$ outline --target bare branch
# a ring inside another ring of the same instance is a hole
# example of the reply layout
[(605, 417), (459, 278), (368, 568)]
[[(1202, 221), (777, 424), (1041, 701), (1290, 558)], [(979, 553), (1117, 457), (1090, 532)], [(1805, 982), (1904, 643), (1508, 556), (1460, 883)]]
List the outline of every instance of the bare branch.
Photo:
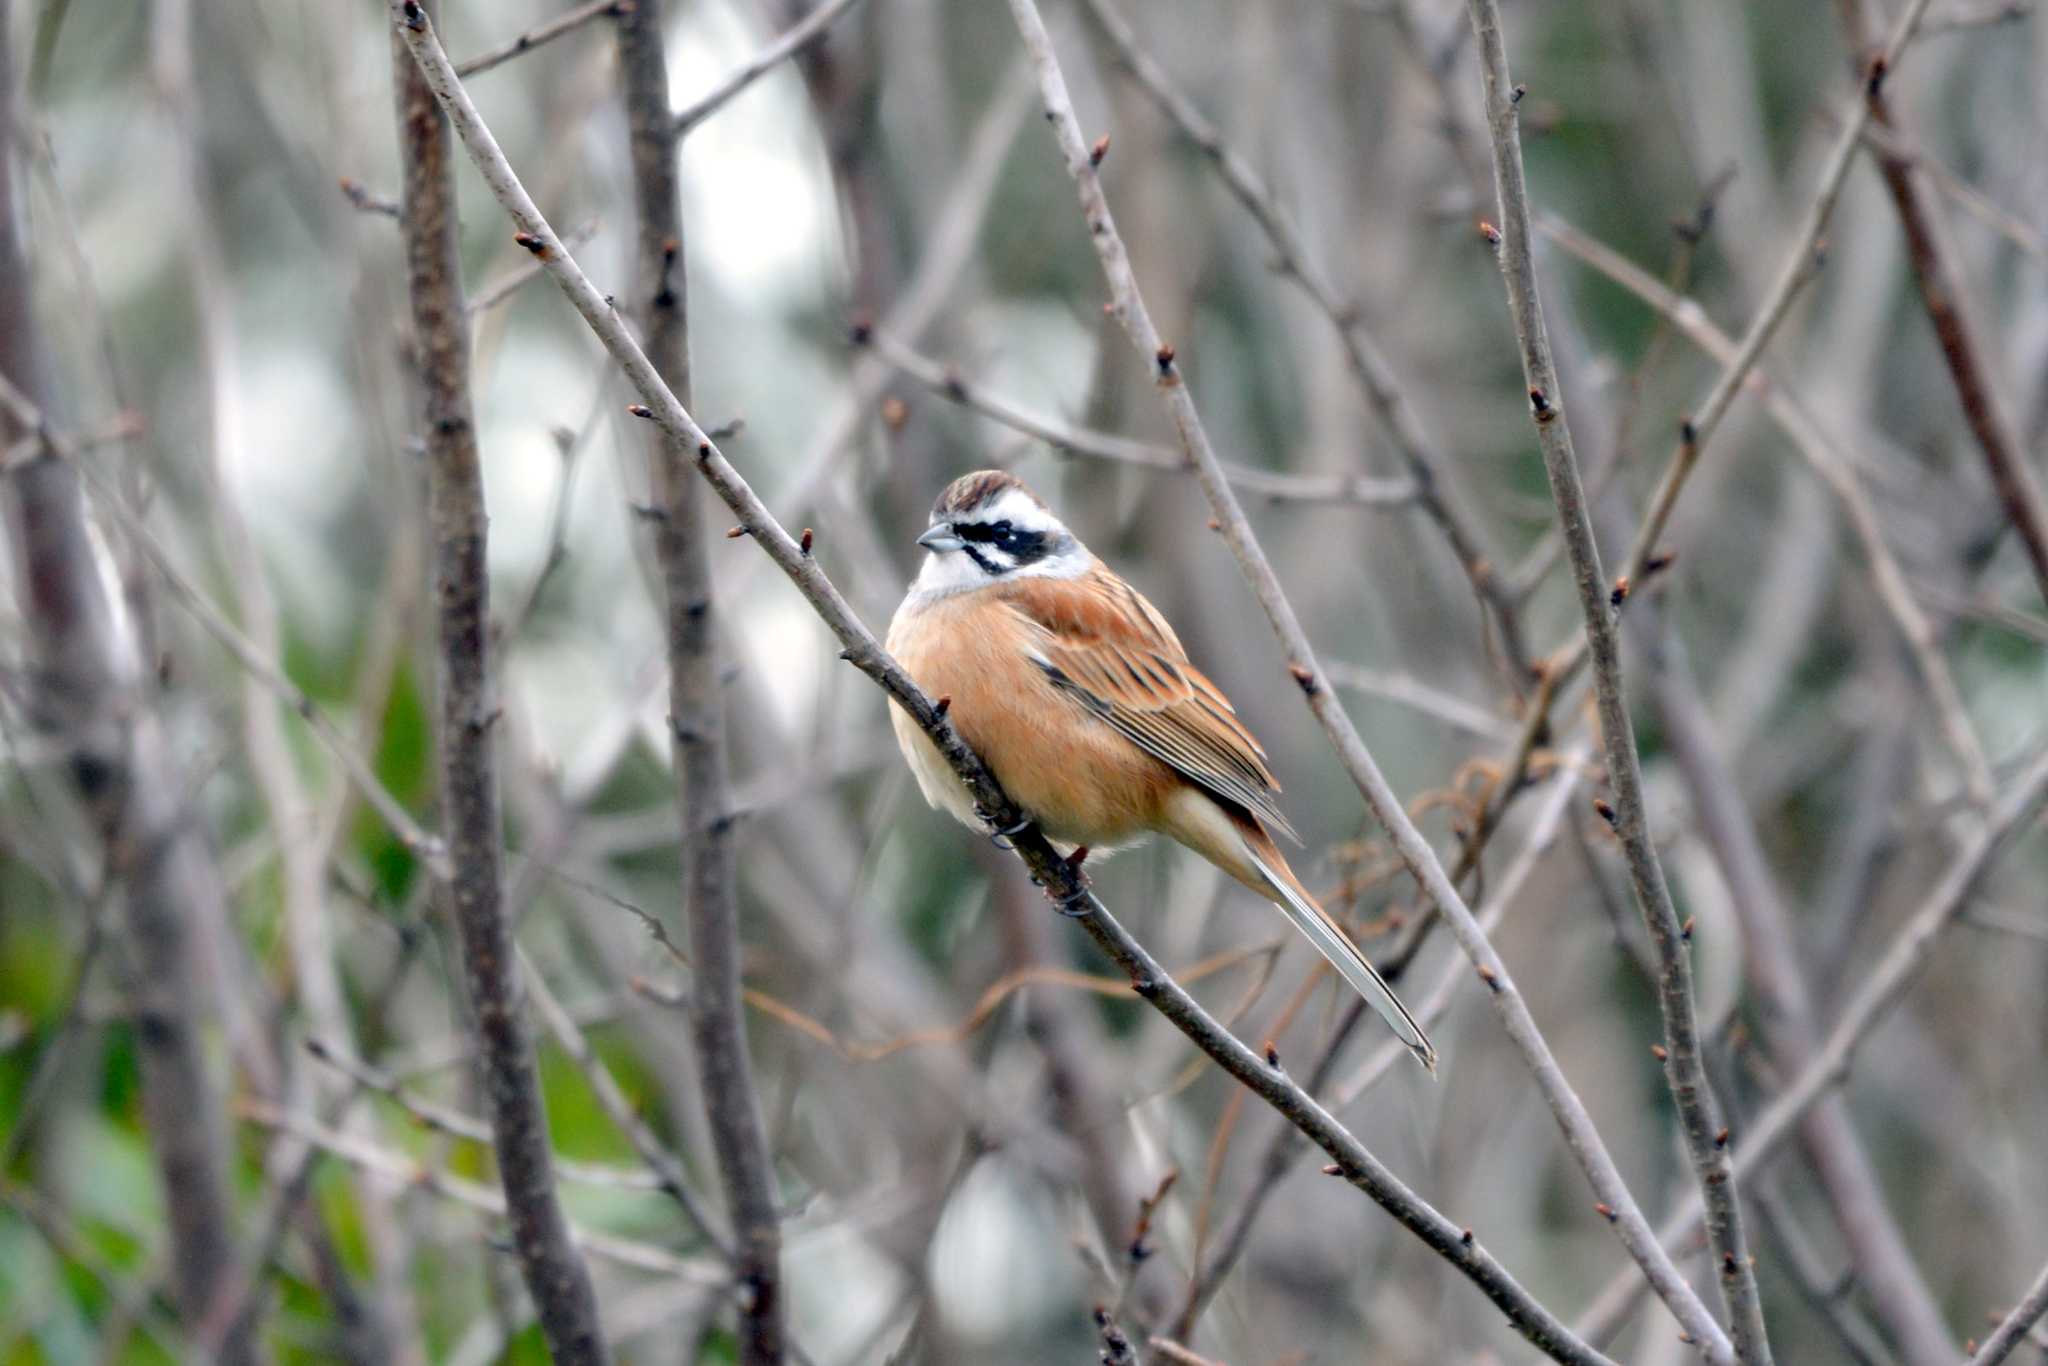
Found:
[(457, 65), (457, 73), (465, 79), (490, 70), (570, 33), (597, 19), (630, 15), (634, 11), (636, 0), (587, 0), (587, 2), (520, 34), (509, 42)]
[[(1969, 316), (1965, 281), (1940, 236), (1911, 159), (1878, 150), (1878, 166), (1897, 213), (1923, 307), (1932, 326), (1965, 419), (1981, 451), (1993, 486), (2033, 568), (2036, 586), (2044, 602), (2048, 602), (2048, 504), (2006, 405), (1994, 389), (1993, 372)], [(1866, 83), (1866, 106), (1870, 126), (1890, 131), (1895, 121), (1881, 70)], [(1859, 52), (1867, 42), (1866, 6), (1859, 0), (1837, 0), (1852, 44)]]
[[(1709, 1212), (1708, 1229), (1729, 1314), (1733, 1352), (1737, 1360), (1770, 1363), (1771, 1354), (1733, 1175), (1726, 1156), (1720, 1109), (1704, 1074), (1688, 941), (1672, 901), (1645, 812), (1637, 746), (1622, 679), (1619, 639), (1611, 607), (1612, 584), (1602, 570), (1550, 345), (1531, 253), (1530, 213), (1521, 154), (1518, 109), (1523, 91), (1511, 81), (1497, 0), (1471, 0), (1469, 8), (1478, 45), (1500, 220), (1500, 259), (1527, 387), (1528, 400), (1585, 621), (1608, 777), (1614, 796), (1613, 824), (1623, 846), (1635, 895), (1658, 957), (1657, 987), (1665, 1026), (1665, 1044), (1656, 1050), (1678, 1110), (1689, 1155)], [(1720, 413), (1708, 408), (1709, 429)]]
[(1294, 281), (1335, 330), (1349, 367), (1412, 479), (1415, 501), (1437, 526), (1480, 600), (1493, 611), (1508, 659), (1514, 663), (1508, 674), (1517, 695), (1525, 686), (1518, 667), (1530, 657), (1517, 606), (1495, 559), (1486, 549), (1446, 477), (1440, 455), (1431, 446), (1388, 361), (1365, 330), (1356, 306), (1344, 302), (1310, 257), (1296, 227), (1251, 165), (1222, 141), (1220, 133), (1174, 85), (1162, 67), (1139, 48), (1130, 25), (1104, 0), (1086, 0), (1087, 7), (1117, 51), (1118, 60), (1159, 108), (1208, 158), (1223, 184), (1254, 219), (1275, 251), (1275, 270)]
[(711, 90), (674, 115), (672, 129), (678, 139), (710, 117), (764, 74), (803, 49), (822, 35), (829, 26), (854, 6), (859, 0), (824, 0), (799, 21), (763, 48)]
[[(1086, 456), (1156, 470), (1185, 473), (1188, 465), (1182, 455), (1168, 448), (1103, 432), (1069, 426), (1025, 410), (963, 378), (957, 370), (930, 359), (888, 333), (874, 329), (861, 329), (860, 338), (891, 364), (939, 396), (1044, 442), (1060, 453)], [(1230, 482), (1248, 494), (1278, 501), (1338, 502), (1370, 506), (1395, 506), (1415, 500), (1417, 487), (1408, 481), (1357, 476), (1293, 475), (1229, 464), (1224, 470)]]
[[(547, 1118), (502, 896), (501, 819), (493, 732), (497, 718), (492, 669), (483, 485), (469, 390), (469, 332), (460, 283), (452, 139), (432, 93), (402, 44), (393, 38), (393, 59), (404, 192), (403, 235), (420, 382), (438, 611), (439, 696), (438, 757), (450, 876), (444, 893), (460, 944), (505, 1203), (518, 1261), (552, 1355), (562, 1362), (603, 1363), (609, 1359), (587, 1266), (572, 1242), (556, 1190)], [(425, 9), (413, 2), (403, 7), (425, 23)]]
[[(1653, 649), (1652, 686), (1666, 739), (1687, 787), (1695, 819), (1715, 857), (1740, 921), (1747, 974), (1763, 1005), (1761, 1024), (1772, 1062), (1781, 1076), (1796, 1076), (1807, 1066), (1817, 1045), (1817, 1016), (1792, 929), (1792, 920), (1753, 823), (1745, 810), (1705, 710), (1673, 643)], [(1836, 1094), (1815, 1105), (1800, 1126), (1804, 1144), (1878, 1316), (1886, 1323), (1906, 1359), (1921, 1366), (1951, 1366), (1956, 1351), (1938, 1305), (1913, 1258), (1911, 1246), (1893, 1216), (1845, 1101)]]
[[(1991, 772), (1971, 724), (1960, 689), (1942, 655), (1936, 635), (1884, 537), (1874, 505), (1860, 486), (1851, 456), (1823, 432), (1819, 423), (1794, 394), (1765, 378), (1762, 400), (1769, 414), (1837, 500), (1865, 558), (1877, 598), (1895, 624), (1920, 677), (1947, 744), (1961, 768), (1967, 792), (1991, 791)], [(1631, 262), (1551, 215), (1538, 217), (1537, 229), (1569, 253), (1638, 297), (1670, 321), (1698, 347), (1727, 366), (1733, 366), (1737, 345), (1714, 326), (1696, 301), (1678, 297)]]
[[(738, 1338), (741, 1363), (772, 1366), (786, 1356), (779, 1221), (774, 1172), (749, 1058), (742, 1006), (733, 808), (716, 640), (720, 617), (710, 572), (699, 480), (689, 471), (697, 451), (652, 428), (646, 445), (650, 482), (659, 509), (652, 532), (662, 584), (670, 690), (669, 738), (677, 779), (684, 875), (683, 896), (694, 975), (688, 1010), (714, 1148), (731, 1223), (736, 1279), (743, 1288)], [(683, 405), (691, 401), (686, 269), (676, 153), (679, 133), (670, 120), (661, 0), (640, 0), (640, 8), (619, 27), (638, 227), (633, 301), (644, 330), (646, 359)]]
[[(362, 1170), (493, 1217), (509, 1218), (503, 1193), (419, 1162), (406, 1154), (381, 1147), (359, 1137), (332, 1130), (314, 1120), (262, 1102), (245, 1100), (237, 1106), (243, 1119), (294, 1136)], [(684, 1258), (657, 1246), (571, 1226), (567, 1229), (574, 1248), (622, 1267), (705, 1287), (725, 1287), (730, 1281), (721, 1262), (699, 1258)]]
[(1225, 478), (1172, 348), (1159, 336), (1138, 290), (1134, 274), (1043, 22), (1032, 0), (1009, 0), (1037, 72), (1047, 117), (1079, 193), (1084, 218), (1111, 291), (1110, 309), (1138, 349), (1154, 362), (1157, 387), (1224, 537), (1281, 643), (1289, 671), (1376, 820), (1432, 903), (1446, 916), (1459, 943), (1492, 987), (1489, 997), (1511, 1040), (1521, 1051), (1600, 1202), (1616, 1212), (1612, 1225), (1686, 1328), (1711, 1348), (1724, 1337), (1698, 1296), (1659, 1245), (1582, 1104), (1545, 1042), (1510, 974), (1384, 776), (1328, 684), (1307, 637)]
[[(1861, 983), (1805, 1069), (1760, 1113), (1734, 1145), (1733, 1165), (1739, 1177), (1758, 1169), (1820, 1099), (1847, 1080), (1855, 1052), (1888, 1015), (1923, 966), (1944, 930), (1962, 915), (1979, 884), (1999, 857), (2034, 821), (2048, 801), (2048, 751), (2036, 756), (1988, 813), (1982, 829), (1975, 833), (1879, 960), (1861, 975)], [(1590, 1342), (1606, 1342), (1619, 1331), (1641, 1286), (1633, 1272), (1624, 1270), (1581, 1316), (1576, 1326)], [(1665, 1247), (1676, 1247), (1698, 1230), (1702, 1208), (1695, 1194), (1658, 1230)]]
[[(91, 820), (108, 885), (120, 887), (121, 931), (115, 942), (140, 1063), (142, 1111), (168, 1217), (168, 1251), (183, 1331), (200, 1339), (239, 1273), (240, 1254), (228, 1183), (229, 1146), (221, 1115), (222, 1080), (207, 1054), (208, 997), (201, 988), (201, 943), (227, 919), (226, 893), (206, 833), (183, 800), (191, 781), (179, 769), (158, 715), (149, 674), (105, 591), (76, 465), (40, 459), (0, 477), (32, 679), (29, 701), (33, 726), (62, 748), (70, 781)], [(27, 250), (17, 234), (28, 215), (14, 201), (16, 149), (26, 144), (12, 77), (8, 5), (0, 0), (0, 377), (0, 451), (46, 431), (37, 401), (43, 373)], [(219, 1345), (219, 1359), (232, 1366), (258, 1357), (249, 1335), (236, 1332)]]
[[(549, 266), (549, 272), (619, 364), (644, 402), (635, 409), (695, 456), (696, 467), (739, 520), (739, 524), (785, 573), (843, 645), (843, 657), (881, 685), (931, 739), (994, 826), (1021, 825), (1024, 819), (933, 701), (924, 695), (858, 620), (812, 555), (781, 526), (667, 387), (611, 307), (560, 245), (460, 86), (422, 11), (413, 0), (390, 0), (396, 29), (413, 53), (492, 192)], [(1137, 991), (1203, 1050), (1317, 1141), (1337, 1162), (1345, 1175), (1482, 1289), (1520, 1331), (1555, 1359), (1579, 1363), (1607, 1360), (1574, 1340), (1479, 1244), (1401, 1185), (1364, 1147), (1283, 1072), (1270, 1067), (1207, 1014), (1094, 899), (1077, 868), (1059, 855), (1033, 826), (1014, 837), (1017, 852), (1054, 897), (1085, 909), (1078, 921), (1129, 975)]]
[(1970, 1359), (1968, 1366), (1995, 1366), (2006, 1359), (2015, 1347), (2028, 1336), (2031, 1329), (2048, 1311), (2048, 1268), (2044, 1268), (2020, 1303), (2000, 1322), (1992, 1334)]

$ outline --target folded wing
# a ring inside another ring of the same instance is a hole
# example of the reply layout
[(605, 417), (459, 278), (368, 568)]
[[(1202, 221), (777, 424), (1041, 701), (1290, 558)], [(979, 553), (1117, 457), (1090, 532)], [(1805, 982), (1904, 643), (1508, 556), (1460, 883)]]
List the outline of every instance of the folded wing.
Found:
[(1267, 827), (1301, 842), (1273, 799), (1281, 791), (1267, 766), (1265, 753), (1222, 692), (1190, 664), (1167, 623), (1135, 589), (1105, 570), (1076, 579), (1023, 581), (1007, 596), (1009, 606), (1034, 625), (1032, 660), (1055, 685), (1139, 747), (1216, 796), (1247, 811)]

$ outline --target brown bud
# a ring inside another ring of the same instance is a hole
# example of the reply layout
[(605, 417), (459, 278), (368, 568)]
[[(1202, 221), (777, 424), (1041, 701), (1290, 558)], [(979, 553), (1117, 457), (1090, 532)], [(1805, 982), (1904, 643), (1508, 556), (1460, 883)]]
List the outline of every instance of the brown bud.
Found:
[(799, 548), (801, 553), (807, 556), (811, 553), (814, 540), (814, 534), (811, 528), (805, 526), (799, 539)]
[(1610, 827), (1618, 825), (1618, 815), (1614, 807), (1603, 798), (1596, 797), (1593, 801), (1593, 808)]
[(522, 231), (515, 233), (514, 241), (538, 258), (545, 259), (548, 255), (548, 246), (544, 239), (535, 234)]
[(1108, 134), (1104, 134), (1095, 141), (1089, 152), (1089, 162), (1092, 167), (1099, 167), (1106, 155), (1110, 145), (1110, 138)]
[(885, 425), (892, 431), (900, 431), (906, 424), (909, 414), (908, 406), (903, 399), (895, 395), (890, 395), (884, 398), (880, 408), (880, 415)]
[(1654, 1058), (1661, 1063), (1668, 1061), (1668, 1051), (1662, 1044), (1652, 1044), (1650, 1050)]
[(1621, 575), (1616, 578), (1610, 594), (1610, 606), (1618, 607), (1624, 603), (1629, 595), (1630, 589), (1630, 578), (1626, 575)]
[(645, 405), (635, 403), (627, 406), (628, 413), (636, 418), (651, 420), (654, 415), (651, 409)]
[(1617, 1212), (1605, 1202), (1595, 1204), (1595, 1211), (1604, 1219), (1611, 1223), (1615, 1222), (1618, 1217)]
[(1482, 218), (1477, 222), (1477, 229), (1481, 237), (1492, 247), (1498, 248), (1502, 242), (1502, 236), (1497, 227), (1489, 221)]
[(1155, 353), (1155, 357), (1159, 370), (1162, 375), (1169, 373), (1174, 365), (1176, 354), (1175, 349), (1169, 344), (1162, 344)]
[(948, 713), (952, 704), (952, 697), (948, 695), (941, 695), (936, 699), (934, 704), (937, 714), (943, 717)]

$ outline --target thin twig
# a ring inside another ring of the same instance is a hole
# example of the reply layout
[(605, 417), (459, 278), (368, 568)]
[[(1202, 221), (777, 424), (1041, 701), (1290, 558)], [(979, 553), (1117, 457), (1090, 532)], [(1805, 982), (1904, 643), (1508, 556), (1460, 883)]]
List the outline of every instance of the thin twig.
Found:
[(91, 466), (82, 464), (77, 467), (101, 495), (96, 505), (107, 513), (155, 569), (157, 576), (206, 632), (215, 638), (243, 670), (277, 694), (307, 725), (329, 750), (355, 789), (373, 809), (393, 837), (439, 881), (450, 875), (445, 842), (421, 826), (382, 782), (352, 740), (312, 697), (292, 681), (281, 665), (258, 649), (174, 562), (150, 530)]
[[(396, 29), (416, 58), (486, 182), (520, 232), (528, 236), (573, 305), (619, 364), (641, 399), (645, 416), (695, 457), (696, 468), (844, 646), (842, 656), (881, 686), (931, 740), (994, 826), (1023, 825), (1023, 816), (959, 736), (942, 710), (921, 692), (858, 619), (810, 552), (790, 536), (663, 382), (615, 311), (565, 252), (474, 109), (415, 0), (389, 0)], [(1577, 1341), (1475, 1241), (1403, 1186), (1349, 1133), (1283, 1072), (1273, 1069), (1208, 1015), (1104, 909), (1073, 866), (1032, 826), (1013, 838), (1017, 852), (1051, 894), (1086, 909), (1079, 922), (1128, 974), (1138, 992), (1198, 1046), (1317, 1141), (1352, 1181), (1478, 1286), (1525, 1336), (1557, 1360), (1590, 1363), (1608, 1360)]]
[[(1181, 474), (1188, 468), (1183, 455), (1166, 447), (1066, 424), (1028, 411), (968, 381), (957, 370), (925, 356), (892, 335), (876, 329), (861, 329), (860, 338), (892, 365), (938, 395), (1051, 446), (1055, 451)], [(1346, 475), (1293, 475), (1230, 464), (1224, 468), (1230, 482), (1248, 494), (1277, 501), (1337, 502), (1370, 506), (1397, 506), (1415, 500), (1418, 488), (1410, 481)]]
[(2048, 1311), (2048, 1268), (2044, 1268), (2020, 1303), (2000, 1322), (1992, 1334), (1970, 1359), (1968, 1366), (1996, 1366), (2005, 1359), (2018, 1344), (2028, 1336), (2030, 1330)]
[(1602, 570), (1550, 345), (1531, 252), (1531, 230), (1517, 110), (1523, 91), (1512, 83), (1497, 0), (1471, 0), (1469, 8), (1479, 49), (1484, 101), (1500, 215), (1500, 261), (1520, 351), (1530, 409), (1584, 617), (1616, 831), (1658, 962), (1657, 986), (1666, 1040), (1657, 1053), (1677, 1107), (1689, 1155), (1710, 1214), (1708, 1229), (1730, 1318), (1730, 1335), (1736, 1360), (1769, 1364), (1771, 1353), (1735, 1184), (1726, 1154), (1720, 1110), (1704, 1072), (1688, 940), (1672, 901), (1645, 809), (1639, 757), (1622, 677), (1619, 640), (1610, 600), (1613, 587)]
[(1923, 31), (1928, 36), (1962, 32), (2019, 22), (2034, 12), (2032, 0), (1982, 0), (1973, 4), (1957, 0), (1944, 13), (1933, 16), (1925, 23)]
[[(399, 1153), (261, 1101), (243, 1100), (236, 1105), (241, 1119), (292, 1136), (369, 1173), (497, 1218), (507, 1218), (504, 1194), (482, 1184), (458, 1177)], [(651, 1273), (693, 1285), (725, 1287), (730, 1281), (723, 1263), (704, 1259), (686, 1258), (650, 1244), (569, 1226), (569, 1235), (576, 1248), (625, 1268)]]
[[(1923, 308), (1931, 324), (1967, 424), (1980, 449), (1994, 489), (2025, 550), (2042, 600), (2048, 604), (2048, 504), (2008, 407), (1996, 391), (1994, 373), (1968, 313), (1966, 288), (1960, 269), (1943, 242), (1910, 159), (1878, 151), (1877, 164), (1898, 217)], [(1881, 68), (1866, 83), (1866, 109), (1869, 126), (1889, 131), (1896, 126)], [(1866, 7), (1862, 0), (1838, 0), (1850, 41), (1859, 55), (1869, 39)]]
[[(712, 1222), (691, 1188), (680, 1159), (672, 1153), (639, 1115), (571, 1013), (557, 999), (539, 971), (522, 949), (519, 954), (521, 968), (541, 1023), (582, 1074), (598, 1104), (625, 1137), (651, 1173), (653, 1185), (676, 1202), (700, 1236), (730, 1258), (731, 1242)], [(565, 1158), (561, 1167), (566, 1178), (576, 1175), (576, 1171)], [(592, 1175), (586, 1164), (580, 1164), (583, 1180)], [(640, 0), (643, 5), (659, 0)]]
[(672, 131), (679, 138), (710, 117), (764, 74), (803, 49), (822, 35), (829, 26), (854, 6), (859, 0), (824, 0), (803, 18), (761, 49), (709, 91), (673, 115)]
[[(1758, 833), (1743, 804), (1706, 711), (1674, 643), (1652, 648), (1651, 682), (1664, 735), (1687, 788), (1696, 823), (1715, 858), (1740, 922), (1747, 978), (1760, 997), (1762, 1033), (1779, 1075), (1797, 1076), (1817, 1048), (1818, 1021), (1784, 897), (1772, 873)], [(1836, 1094), (1815, 1105), (1800, 1127), (1804, 1144), (1875, 1309), (1908, 1361), (1921, 1366), (1951, 1366), (1956, 1351), (1939, 1307), (1914, 1260), (1911, 1244), (1893, 1216), (1845, 1100)]]
[[(481, 287), (466, 300), (466, 308), (472, 318), (476, 318), (510, 299), (524, 286), (544, 273), (540, 264), (529, 259), (520, 262), (497, 279)], [(579, 248), (595, 237), (600, 225), (599, 220), (593, 219), (567, 233), (565, 244)]]
[[(571, 1240), (556, 1188), (552, 1151), (534, 1047), (525, 1018), (511, 930), (502, 900), (502, 837), (494, 731), (498, 717), (491, 661), (486, 518), (480, 459), (469, 391), (469, 330), (461, 290), (452, 137), (432, 91), (402, 42), (392, 40), (405, 209), (402, 226), (419, 377), (438, 615), (438, 760), (450, 875), (444, 893), (457, 932), (501, 1182), (517, 1259), (549, 1349), (556, 1361), (601, 1364), (610, 1358), (587, 1265)], [(425, 9), (416, 1), (401, 7), (425, 24)]]
[(622, 17), (633, 13), (636, 0), (588, 0), (588, 2), (521, 33), (510, 42), (458, 64), (455, 70), (465, 79), (492, 69), (534, 50), (595, 20), (607, 17)]
[(1376, 820), (1432, 903), (1447, 917), (1461, 946), (1492, 988), (1489, 997), (1506, 1031), (1530, 1067), (1574, 1157), (1585, 1171), (1600, 1203), (1615, 1211), (1612, 1227), (1687, 1329), (1710, 1347), (1724, 1337), (1705, 1306), (1657, 1241), (1580, 1101), (1537, 1027), (1505, 963), (1493, 948), (1431, 848), (1411, 820), (1336, 698), (1294, 610), (1225, 479), (1172, 347), (1163, 342), (1146, 308), (1042, 18), (1032, 0), (1009, 0), (1037, 72), (1046, 115), (1079, 193), (1083, 215), (1111, 292), (1109, 310), (1156, 369), (1154, 380), (1225, 539), (1282, 645), (1287, 667)]
[[(786, 1356), (780, 1231), (774, 1169), (748, 1053), (743, 1012), (734, 819), (717, 643), (721, 615), (710, 572), (700, 481), (689, 471), (697, 448), (650, 427), (646, 456), (656, 506), (652, 538), (660, 574), (670, 686), (669, 724), (684, 872), (681, 889), (694, 974), (688, 1009), (707, 1118), (732, 1230), (735, 1277), (743, 1288), (738, 1339), (743, 1366), (777, 1366)], [(686, 260), (676, 154), (679, 132), (670, 119), (661, 0), (644, 0), (619, 29), (638, 229), (632, 301), (643, 330), (646, 359), (682, 406), (691, 401)]]
[[(214, 1004), (200, 986), (200, 942), (230, 921), (227, 897), (215, 856), (184, 798), (190, 788), (158, 710), (147, 660), (137, 657), (136, 633), (120, 625), (102, 576), (76, 464), (38, 459), (0, 479), (0, 502), (12, 545), (12, 580), (34, 685), (28, 706), (34, 728), (61, 747), (68, 779), (88, 818), (107, 884), (120, 886), (120, 925), (113, 942), (133, 1023), (145, 1134), (161, 1187), (168, 1256), (183, 1332), (201, 1336), (222, 1293), (239, 1276), (242, 1251), (228, 1184), (230, 1149), (219, 1109), (223, 1083), (206, 1038)], [(16, 117), (26, 111), (14, 88), (9, 5), (0, 0), (0, 376), (0, 451), (45, 430), (38, 405), (44, 365), (32, 297), (35, 275), (20, 231), (27, 217), (15, 200), (15, 152), (27, 143)], [(218, 1359), (227, 1366), (253, 1361), (260, 1354), (248, 1335), (236, 1333), (218, 1345)]]
[[(1992, 774), (1970, 721), (1961, 692), (1940, 651), (1937, 636), (1883, 535), (1875, 507), (1857, 479), (1852, 457), (1822, 431), (1820, 424), (1792, 392), (1764, 377), (1761, 396), (1764, 408), (1835, 497), (1864, 555), (1876, 596), (1896, 626), (1919, 675), (1946, 742), (1962, 770), (1966, 792), (1991, 792)], [(1640, 268), (1552, 215), (1544, 214), (1537, 219), (1536, 229), (1567, 252), (1638, 297), (1671, 322), (1700, 349), (1726, 365), (1733, 365), (1738, 345), (1718, 330), (1695, 300), (1678, 297)]]
[[(1759, 1168), (1821, 1098), (1847, 1080), (1855, 1053), (1889, 1014), (1926, 961), (1944, 930), (1959, 918), (1976, 889), (2001, 854), (2033, 822), (2048, 799), (2048, 751), (2036, 756), (1987, 814), (1984, 822), (1876, 963), (1863, 974), (1860, 985), (1808, 1065), (1760, 1113), (1734, 1145), (1733, 1166), (1740, 1177)], [(1591, 1342), (1609, 1342), (1626, 1320), (1641, 1285), (1633, 1270), (1623, 1269), (1580, 1317), (1575, 1327)], [(1697, 1231), (1702, 1208), (1695, 1193), (1658, 1230), (1664, 1246), (1675, 1248)]]
[(1782, 1175), (1775, 1173), (1751, 1183), (1752, 1196), (1764, 1234), (1782, 1247), (1791, 1275), (1809, 1305), (1828, 1322), (1853, 1366), (1891, 1366), (1893, 1359), (1878, 1332), (1848, 1300), (1856, 1282), (1853, 1263), (1836, 1276), (1830, 1274), (1820, 1252), (1813, 1245), (1806, 1226), (1778, 1186)]
[[(1190, 1337), (1203, 1311), (1249, 1244), (1251, 1231), (1281, 1179), (1295, 1166), (1302, 1145), (1300, 1132), (1283, 1126), (1276, 1131), (1261, 1159), (1257, 1174), (1230, 1218), (1226, 1219), (1215, 1249), (1192, 1275), (1170, 1331), (1181, 1338)], [(1534, 818), (1525, 849), (1493, 890), (1480, 922), (1489, 932), (1497, 925), (1556, 836), (1562, 815), (1579, 782), (1575, 763), (1562, 766), (1557, 787)], [(1382, 1045), (1332, 1093), (1332, 1103), (1340, 1113), (1398, 1064), (1405, 1049), (1393, 1040)], [(1431, 1027), (1448, 1012), (1458, 988), (1472, 980), (1467, 965), (1454, 958), (1447, 963), (1415, 1012), (1425, 1028)], [(1309, 1074), (1307, 1085), (1312, 1092), (1325, 1092), (1341, 1050), (1363, 1015), (1364, 1002), (1354, 1002), (1335, 1029)]]
[(1510, 666), (1508, 675), (1517, 695), (1525, 688), (1519, 668), (1529, 657), (1517, 604), (1507, 588), (1499, 562), (1489, 553), (1446, 478), (1442, 458), (1429, 442), (1389, 363), (1365, 329), (1356, 305), (1344, 301), (1310, 256), (1296, 226), (1250, 163), (1223, 142), (1220, 132), (1174, 84), (1165, 70), (1141, 49), (1128, 22), (1104, 0), (1085, 0), (1086, 6), (1116, 50), (1118, 61), (1159, 109), (1209, 159), (1222, 183), (1257, 223), (1274, 251), (1273, 269), (1296, 283), (1336, 332), (1348, 366), (1411, 477), (1415, 501), (1439, 529), (1477, 596), (1493, 613)]
[[(1881, 157), (1909, 163), (1958, 204), (2040, 265), (2048, 266), (2048, 237), (1956, 174), (1923, 147), (1915, 145), (1895, 129), (1872, 122), (1863, 132), (1864, 141)], [(1923, 35), (1931, 28), (1923, 24)]]
[[(1811, 198), (1791, 238), (1791, 246), (1730, 360), (1685, 425), (1677, 457), (1669, 465), (1643, 525), (1620, 570), (1634, 582), (1653, 553), (1678, 494), (1762, 353), (1788, 314), (1794, 298), (1819, 267), (1826, 224), (1841, 193), (1872, 109), (1861, 90), (1853, 98)], [(1910, 0), (1896, 22), (1883, 52), (1872, 61), (1868, 82), (1881, 84), (1908, 44), (1926, 10), (1929, 0)]]

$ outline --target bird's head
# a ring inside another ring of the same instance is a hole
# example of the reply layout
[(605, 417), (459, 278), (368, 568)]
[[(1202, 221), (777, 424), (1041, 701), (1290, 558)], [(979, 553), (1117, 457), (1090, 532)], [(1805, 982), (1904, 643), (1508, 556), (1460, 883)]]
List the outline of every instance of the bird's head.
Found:
[(929, 553), (913, 588), (913, 595), (937, 597), (1011, 579), (1028, 577), (1071, 578), (1087, 571), (1090, 554), (1036, 495), (1009, 473), (990, 470), (965, 475), (948, 485), (934, 505), (929, 527), (917, 540)]

